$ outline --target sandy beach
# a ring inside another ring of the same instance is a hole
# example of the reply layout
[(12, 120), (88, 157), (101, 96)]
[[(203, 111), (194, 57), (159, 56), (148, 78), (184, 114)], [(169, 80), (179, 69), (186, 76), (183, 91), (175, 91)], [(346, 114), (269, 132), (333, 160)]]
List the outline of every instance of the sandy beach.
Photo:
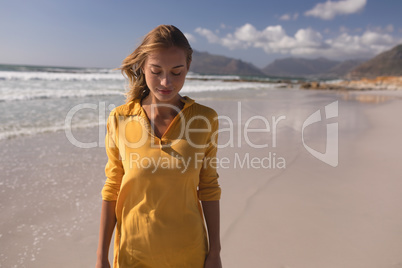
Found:
[[(402, 171), (401, 167), (402, 151), (402, 125), (398, 117), (402, 112), (402, 91), (394, 91), (391, 95), (380, 92), (346, 92), (288, 89), (260, 89), (249, 92), (245, 90), (215, 92), (213, 97), (206, 92), (185, 94), (213, 108), (222, 116), (220, 127), (219, 173), (222, 190), (221, 215), (222, 259), (224, 267), (321, 268), (402, 268)], [(64, 131), (12, 138), (0, 141), (0, 168), (2, 172), (0, 184), (2, 219), (0, 226), (0, 267), (95, 267), (101, 199), (100, 191), (105, 180), (104, 171), (106, 157), (98, 127), (73, 130), (74, 137), (81, 142), (97, 142), (97, 147), (86, 149), (78, 148), (67, 139)], [(330, 155), (332, 166), (312, 155), (306, 148), (324, 154), (336, 137), (337, 143)], [(307, 125), (306, 121), (315, 113), (320, 113), (321, 120)], [(327, 143), (327, 125), (337, 126), (337, 132), (331, 132), (331, 140)]]

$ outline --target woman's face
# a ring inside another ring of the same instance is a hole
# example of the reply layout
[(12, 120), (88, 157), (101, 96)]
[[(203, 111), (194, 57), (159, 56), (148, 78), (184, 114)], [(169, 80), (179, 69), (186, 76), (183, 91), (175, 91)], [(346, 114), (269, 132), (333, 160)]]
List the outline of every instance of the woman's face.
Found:
[(176, 47), (172, 47), (170, 48), (157, 50), (148, 55), (143, 68), (147, 85), (150, 90), (150, 96), (153, 101), (168, 103), (172, 103), (176, 102), (179, 96), (178, 94), (183, 86), (188, 69), (186, 61), (186, 54), (184, 50)]

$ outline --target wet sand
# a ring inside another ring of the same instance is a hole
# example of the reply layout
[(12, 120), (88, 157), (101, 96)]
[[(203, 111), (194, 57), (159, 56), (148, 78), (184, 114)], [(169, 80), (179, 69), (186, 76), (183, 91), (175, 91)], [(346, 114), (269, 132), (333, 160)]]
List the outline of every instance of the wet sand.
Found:
[[(222, 192), (221, 208), (222, 258), (224, 267), (355, 268), (402, 267), (402, 213), (402, 171), (400, 163), (402, 158), (402, 126), (398, 116), (402, 114), (402, 99), (400, 94), (348, 93), (282, 89), (278, 90), (255, 90), (251, 92), (221, 92), (210, 98), (202, 94), (190, 96), (214, 108), (222, 117), (220, 143), (224, 147), (219, 150), (220, 165), (219, 169)], [(0, 224), (0, 265), (6, 267), (94, 267), (95, 263), (101, 198), (100, 191), (104, 182), (104, 168), (106, 157), (98, 128), (74, 130), (75, 138), (82, 142), (99, 142), (99, 146), (89, 149), (76, 148), (66, 137), (65, 132), (49, 133), (0, 141), (1, 154), (0, 167), (2, 171), (0, 182), (2, 220)], [(302, 141), (302, 127), (307, 118), (317, 110), (321, 111), (322, 120), (305, 128), (303, 133), (305, 144), (314, 150), (325, 153), (327, 123), (338, 123), (338, 165), (333, 167), (317, 159), (307, 151)], [(324, 106), (337, 101), (338, 117), (325, 119)], [(250, 129), (266, 129), (270, 131), (254, 132)]]

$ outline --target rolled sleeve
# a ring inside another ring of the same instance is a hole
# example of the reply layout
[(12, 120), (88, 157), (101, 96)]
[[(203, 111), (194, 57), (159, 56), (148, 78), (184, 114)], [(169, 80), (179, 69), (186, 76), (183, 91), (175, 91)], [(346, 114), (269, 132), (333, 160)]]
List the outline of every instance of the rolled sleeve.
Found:
[(212, 126), (210, 136), (208, 139), (208, 146), (205, 152), (203, 163), (200, 173), (200, 178), (198, 188), (198, 198), (202, 201), (212, 201), (219, 200), (221, 196), (221, 189), (218, 180), (219, 176), (217, 172), (218, 159), (217, 158), (217, 150), (218, 132), (219, 126), (218, 117), (215, 111), (210, 120)]
[(117, 147), (118, 142), (117, 139), (118, 135), (117, 130), (117, 120), (116, 115), (114, 111), (112, 111), (109, 116), (107, 123), (107, 130), (105, 140), (105, 144), (106, 152), (108, 157), (108, 161), (105, 168), (105, 174), (107, 178), (102, 191), (102, 199), (106, 201), (116, 201), (120, 190), (121, 181), (124, 174), (124, 170), (118, 146)]

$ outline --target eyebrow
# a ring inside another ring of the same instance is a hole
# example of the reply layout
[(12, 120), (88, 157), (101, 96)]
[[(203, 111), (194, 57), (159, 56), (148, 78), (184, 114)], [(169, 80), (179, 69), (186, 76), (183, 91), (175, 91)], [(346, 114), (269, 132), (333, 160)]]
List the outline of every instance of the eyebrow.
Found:
[[(154, 64), (150, 64), (151, 66), (159, 68), (163, 68), (161, 66)], [(184, 65), (179, 65), (172, 68), (173, 69), (184, 67)]]

